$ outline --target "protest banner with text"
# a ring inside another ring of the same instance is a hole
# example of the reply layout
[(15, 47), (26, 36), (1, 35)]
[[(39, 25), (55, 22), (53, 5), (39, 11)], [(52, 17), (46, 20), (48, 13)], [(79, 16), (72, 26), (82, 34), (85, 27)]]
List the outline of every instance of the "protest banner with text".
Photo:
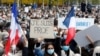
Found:
[(54, 30), (53, 32), (54, 25), (53, 27), (54, 23), (54, 20), (48, 19), (42, 19), (40, 20), (36, 19), (32, 19), (30, 22), (30, 37), (33, 38), (39, 38), (39, 37), (51, 39), (52, 38), (54, 38)]

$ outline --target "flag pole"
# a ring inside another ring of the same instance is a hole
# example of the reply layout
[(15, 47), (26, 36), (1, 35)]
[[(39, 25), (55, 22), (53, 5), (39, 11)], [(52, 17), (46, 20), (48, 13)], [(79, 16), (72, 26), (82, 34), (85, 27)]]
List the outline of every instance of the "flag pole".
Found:
[(87, 34), (86, 37), (90, 43), (94, 45), (94, 42), (92, 38)]

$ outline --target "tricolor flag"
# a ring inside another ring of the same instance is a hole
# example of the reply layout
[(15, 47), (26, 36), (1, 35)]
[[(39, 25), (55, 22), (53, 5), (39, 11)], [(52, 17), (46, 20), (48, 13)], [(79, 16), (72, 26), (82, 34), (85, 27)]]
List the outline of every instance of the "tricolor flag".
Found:
[(5, 56), (8, 56), (8, 54), (10, 51), (11, 46), (14, 45), (16, 46), (19, 40), (23, 33), (23, 32), (20, 25), (18, 24), (17, 15), (18, 14), (17, 9), (17, 4), (15, 2), (12, 7), (12, 15), (10, 29), (9, 36), (7, 42), (5, 46)]
[(75, 14), (74, 13), (75, 9), (74, 11), (74, 6), (72, 6), (72, 7), (65, 19), (63, 23), (68, 29), (68, 32), (66, 38), (67, 36), (65, 43), (68, 45), (73, 38), (74, 38), (76, 30), (75, 31), (76, 22), (74, 16)]

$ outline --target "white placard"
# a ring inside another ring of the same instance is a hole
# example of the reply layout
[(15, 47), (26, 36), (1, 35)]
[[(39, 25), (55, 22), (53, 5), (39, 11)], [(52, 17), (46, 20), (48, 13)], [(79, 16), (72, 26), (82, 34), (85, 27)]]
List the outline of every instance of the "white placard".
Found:
[(52, 38), (54, 38), (54, 34), (53, 27), (54, 29), (53, 23), (54, 25), (54, 20), (48, 19), (42, 19), (40, 20), (36, 19), (32, 19), (30, 25), (30, 37), (33, 38), (39, 38), (39, 37), (51, 39)]
[(24, 12), (29, 12), (29, 7), (25, 7)]

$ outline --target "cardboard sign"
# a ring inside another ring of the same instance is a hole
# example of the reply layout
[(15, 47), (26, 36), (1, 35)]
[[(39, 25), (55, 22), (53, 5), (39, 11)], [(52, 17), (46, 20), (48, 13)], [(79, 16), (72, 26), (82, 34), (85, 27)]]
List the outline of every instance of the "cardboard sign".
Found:
[(93, 41), (94, 42), (100, 40), (100, 27), (96, 26), (98, 25), (94, 25), (84, 30), (80, 31), (76, 34), (75, 38), (74, 38), (78, 45), (82, 47), (84, 47), (89, 44), (90, 44), (90, 42), (86, 37), (88, 34), (90, 36)]
[(53, 23), (54, 25), (54, 20), (48, 19), (42, 19), (40, 20), (36, 19), (32, 19), (30, 25), (30, 37), (33, 38), (39, 38), (39, 37), (51, 39), (52, 38), (54, 38), (54, 34), (53, 27), (54, 29)]

